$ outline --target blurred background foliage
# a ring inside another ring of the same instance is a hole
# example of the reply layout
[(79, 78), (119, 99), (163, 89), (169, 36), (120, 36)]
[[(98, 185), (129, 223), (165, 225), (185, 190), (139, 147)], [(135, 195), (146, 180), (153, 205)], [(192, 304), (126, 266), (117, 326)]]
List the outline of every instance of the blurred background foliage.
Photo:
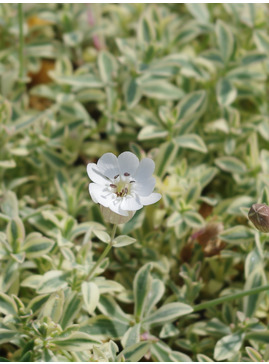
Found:
[[(0, 355), (12, 361), (94, 361), (99, 360), (210, 361), (214, 360), (253, 361), (269, 360), (268, 331), (269, 293), (263, 293), (191, 314), (187, 308), (206, 300), (260, 286), (268, 281), (268, 239), (266, 234), (259, 234), (247, 220), (247, 211), (253, 202), (269, 203), (269, 156), (268, 79), (269, 67), (268, 4), (22, 4), (0, 4), (0, 206), (0, 261)], [(103, 249), (110, 227), (104, 223), (98, 206), (89, 199), (86, 164), (97, 160), (105, 152), (119, 153), (128, 149), (141, 158), (150, 156), (156, 163), (157, 190), (163, 195), (161, 202), (137, 212), (133, 219), (117, 231), (138, 239), (135, 244), (114, 250), (89, 283), (84, 280)], [(143, 292), (137, 282), (146, 288)]]

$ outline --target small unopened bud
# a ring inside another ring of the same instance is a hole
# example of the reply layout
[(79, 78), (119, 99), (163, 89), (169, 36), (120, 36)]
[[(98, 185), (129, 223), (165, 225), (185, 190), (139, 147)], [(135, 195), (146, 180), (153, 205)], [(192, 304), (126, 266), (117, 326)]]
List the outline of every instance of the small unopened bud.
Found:
[(248, 215), (249, 218), (256, 228), (261, 231), (267, 233), (269, 232), (269, 206), (265, 204), (253, 204), (250, 209)]

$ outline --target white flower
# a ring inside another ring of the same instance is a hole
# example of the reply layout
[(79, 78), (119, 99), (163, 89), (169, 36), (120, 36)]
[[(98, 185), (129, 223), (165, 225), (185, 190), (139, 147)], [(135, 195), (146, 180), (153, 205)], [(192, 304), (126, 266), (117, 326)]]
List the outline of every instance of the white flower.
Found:
[[(100, 203), (102, 211), (106, 220), (113, 223), (122, 223), (128, 221), (134, 215), (135, 211), (140, 209), (145, 205), (150, 205), (160, 200), (161, 196), (159, 193), (153, 193), (155, 185), (155, 178), (151, 176), (155, 168), (154, 162), (150, 158), (145, 158), (140, 161), (132, 152), (123, 152), (117, 157), (111, 153), (106, 153), (98, 160), (97, 164), (91, 162), (87, 166), (87, 171), (88, 175), (93, 182), (89, 184), (89, 191), (92, 198), (95, 203)], [(121, 217), (120, 221), (112, 214), (108, 216), (111, 211)]]

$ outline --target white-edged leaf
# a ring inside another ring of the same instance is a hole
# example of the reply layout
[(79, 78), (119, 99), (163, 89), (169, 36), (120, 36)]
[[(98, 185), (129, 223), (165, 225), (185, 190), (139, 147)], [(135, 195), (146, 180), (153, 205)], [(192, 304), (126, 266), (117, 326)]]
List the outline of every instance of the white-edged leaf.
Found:
[(141, 90), (144, 96), (146, 96), (150, 98), (153, 98), (163, 100), (176, 100), (180, 99), (184, 96), (184, 92), (179, 88), (165, 80), (151, 80), (149, 81), (145, 81), (140, 83)]
[(117, 358), (119, 362), (123, 358), (126, 360), (124, 361), (133, 362), (137, 362), (149, 351), (151, 343), (150, 343), (146, 341), (142, 341), (140, 342), (135, 344), (131, 346), (129, 346), (120, 353)]
[(226, 156), (222, 157), (215, 159), (215, 164), (221, 169), (226, 172), (228, 172), (238, 174), (242, 174), (246, 172), (246, 166), (243, 162), (236, 158), (231, 156)]
[(185, 148), (194, 150), (202, 153), (206, 153), (207, 151), (206, 145), (205, 144), (201, 138), (201, 137), (195, 134), (188, 134), (184, 135), (178, 136), (174, 138), (175, 143), (182, 148)]
[(60, 319), (63, 311), (64, 298), (64, 294), (62, 290), (59, 291), (54, 293), (53, 293), (46, 302), (42, 309), (41, 313), (41, 317), (47, 317), (51, 318), (53, 322), (57, 323)]
[(140, 100), (142, 95), (140, 86), (137, 83), (135, 78), (131, 78), (129, 79), (128, 79), (124, 86), (124, 90), (125, 102), (126, 104), (128, 109), (130, 109), (134, 107), (139, 101)]
[(219, 234), (219, 238), (224, 241), (228, 243), (237, 245), (243, 243), (251, 242), (254, 241), (255, 235), (254, 231), (245, 226), (241, 225), (239, 225), (225, 230)]
[(207, 8), (207, 4), (203, 3), (187, 3), (185, 5), (189, 11), (199, 22), (204, 23), (208, 23), (209, 21), (210, 16), (209, 12)]
[(178, 114), (177, 119), (179, 120), (190, 117), (195, 114), (198, 116), (204, 111), (206, 106), (207, 94), (205, 90), (199, 90), (194, 92), (190, 93), (183, 97), (181, 101), (177, 104)]
[(130, 245), (136, 242), (136, 239), (130, 237), (126, 235), (120, 235), (115, 238), (112, 243), (113, 245), (113, 247), (117, 248), (125, 246)]
[(10, 314), (11, 315), (16, 315), (17, 313), (17, 307), (13, 299), (14, 298), (12, 298), (3, 292), (0, 292), (0, 312), (6, 315)]
[(31, 259), (33, 258), (37, 258), (42, 256), (50, 251), (54, 244), (54, 241), (45, 237), (40, 234), (36, 233), (32, 233), (27, 236), (27, 237), (23, 246), (23, 250), (25, 251), (27, 258)]
[(54, 344), (57, 348), (61, 350), (75, 351), (80, 351), (89, 350), (91, 349), (93, 345), (99, 344), (101, 343), (94, 338), (93, 338), (89, 335), (83, 332), (77, 332), (74, 332), (67, 336), (60, 338), (52, 338), (50, 342)]
[(234, 37), (232, 32), (229, 26), (221, 20), (218, 20), (216, 24), (216, 32), (218, 45), (220, 50), (223, 61), (226, 63), (230, 60), (234, 50)]
[(237, 95), (237, 91), (235, 87), (233, 86), (229, 80), (224, 78), (218, 81), (216, 90), (217, 94), (217, 100), (220, 106), (227, 106), (231, 104), (235, 100)]
[(123, 348), (126, 348), (135, 344), (139, 342), (140, 340), (140, 335), (141, 323), (137, 323), (137, 324), (129, 328), (123, 336), (121, 341)]
[(230, 358), (239, 351), (243, 343), (244, 335), (244, 333), (240, 332), (236, 332), (230, 335), (226, 336), (225, 336), (219, 340), (216, 344), (214, 352), (214, 358), (219, 361), (223, 361)]
[(98, 286), (94, 283), (92, 282), (83, 282), (81, 286), (81, 290), (83, 298), (83, 300), (89, 314), (92, 314), (97, 306), (99, 301), (100, 294)]
[(67, 282), (66, 279), (68, 274), (63, 272), (64, 271), (56, 270), (51, 270), (44, 274), (37, 288), (37, 291), (39, 294), (44, 293), (51, 293), (56, 291), (67, 286)]
[(159, 325), (164, 323), (165, 322), (173, 321), (174, 320), (181, 316), (185, 315), (192, 312), (193, 308), (189, 305), (179, 302), (172, 302), (174, 303), (169, 303), (164, 305), (153, 313), (145, 318), (142, 323), (146, 323), (150, 325)]
[(110, 241), (110, 237), (108, 233), (104, 231), (95, 229), (93, 229), (93, 232), (97, 237), (99, 239), (103, 242), (105, 243), (109, 243)]
[(139, 318), (143, 317), (144, 312), (146, 308), (147, 302), (147, 296), (150, 291), (152, 283), (152, 278), (150, 272), (152, 265), (149, 263), (141, 267), (137, 273), (136, 273), (133, 284), (134, 297), (135, 303), (135, 307), (134, 311), (135, 317)]
[(98, 55), (98, 66), (101, 78), (103, 82), (107, 84), (108, 83), (112, 81), (113, 75), (113, 74), (116, 70), (116, 60), (115, 60), (113, 55), (106, 51), (100, 51)]

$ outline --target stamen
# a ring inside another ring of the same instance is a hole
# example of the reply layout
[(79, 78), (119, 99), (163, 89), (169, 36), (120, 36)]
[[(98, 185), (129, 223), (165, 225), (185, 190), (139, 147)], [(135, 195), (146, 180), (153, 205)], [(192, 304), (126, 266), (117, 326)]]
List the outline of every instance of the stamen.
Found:
[(110, 187), (112, 188), (116, 188), (118, 187), (114, 184), (110, 184)]
[(126, 173), (125, 171), (124, 176), (130, 176), (130, 175), (127, 171)]
[(114, 179), (117, 179), (119, 177), (119, 173), (118, 175), (114, 176)]
[(128, 188), (126, 186), (124, 189), (124, 193), (127, 194), (128, 192)]
[(135, 181), (133, 180), (128, 183), (135, 183)]

